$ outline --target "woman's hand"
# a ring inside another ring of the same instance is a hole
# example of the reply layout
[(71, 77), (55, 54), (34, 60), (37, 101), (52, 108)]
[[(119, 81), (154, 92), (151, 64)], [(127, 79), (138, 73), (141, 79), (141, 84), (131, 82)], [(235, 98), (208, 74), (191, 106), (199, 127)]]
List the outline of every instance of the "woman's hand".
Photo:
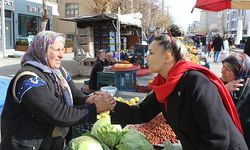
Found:
[(95, 95), (91, 95), (93, 96), (89, 96), (85, 101), (86, 104), (91, 104), (95, 103), (95, 102), (97, 99)]
[(95, 97), (96, 97), (94, 101), (95, 101), (95, 102), (97, 113), (100, 113), (106, 111), (113, 110), (116, 104), (116, 100), (111, 96), (112, 95), (107, 93), (101, 92), (97, 92), (99, 93), (96, 93)]
[(227, 89), (230, 93), (232, 92), (239, 91), (239, 88), (243, 86), (244, 85), (240, 83), (244, 81), (244, 79), (238, 79), (240, 80), (235, 80), (231, 81), (226, 84), (225, 85)]

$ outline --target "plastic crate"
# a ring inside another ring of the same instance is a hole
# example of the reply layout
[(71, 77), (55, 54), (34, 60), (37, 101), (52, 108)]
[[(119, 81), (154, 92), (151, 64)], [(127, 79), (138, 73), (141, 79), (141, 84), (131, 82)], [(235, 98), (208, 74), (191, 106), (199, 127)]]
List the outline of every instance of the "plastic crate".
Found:
[(97, 87), (100, 88), (100, 87), (109, 85), (116, 86), (115, 77), (115, 72), (97, 72)]
[(76, 125), (71, 127), (71, 139), (75, 138), (80, 136), (86, 132), (90, 132), (93, 126), (93, 124), (87, 123), (83, 123), (85, 124)]
[(119, 89), (117, 90), (124, 91), (130, 91), (135, 92), (136, 90), (136, 70), (131, 70), (133, 71), (119, 71), (115, 72), (115, 80), (116, 78), (115, 86)]

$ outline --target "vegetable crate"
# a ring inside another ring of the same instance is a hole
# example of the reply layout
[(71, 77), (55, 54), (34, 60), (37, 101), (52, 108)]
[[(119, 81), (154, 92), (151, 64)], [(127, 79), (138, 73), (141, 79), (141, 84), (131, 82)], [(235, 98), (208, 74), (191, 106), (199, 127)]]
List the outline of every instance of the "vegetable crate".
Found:
[(110, 85), (115, 86), (115, 72), (97, 72), (97, 87), (100, 88), (100, 87)]
[(86, 132), (90, 132), (93, 126), (94, 125), (89, 123), (86, 123), (82, 124), (76, 125), (71, 128), (71, 139), (75, 138), (80, 136)]
[(109, 85), (116, 86), (118, 90), (123, 91), (135, 92), (136, 90), (136, 71), (134, 70), (130, 71), (125, 71), (107, 72), (98, 72), (97, 75), (97, 84), (98, 88)]
[(133, 70), (129, 71), (116, 71), (115, 75), (116, 83), (116, 87), (119, 89), (117, 90), (124, 91), (128, 91), (135, 92), (136, 90), (136, 70)]

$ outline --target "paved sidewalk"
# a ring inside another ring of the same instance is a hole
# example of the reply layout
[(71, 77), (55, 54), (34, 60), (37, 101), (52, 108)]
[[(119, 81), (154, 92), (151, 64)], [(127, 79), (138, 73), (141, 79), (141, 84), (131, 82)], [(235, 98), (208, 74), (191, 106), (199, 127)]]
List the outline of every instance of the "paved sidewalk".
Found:
[[(19, 58), (8, 58), (10, 57), (4, 58), (0, 58), (0, 75), (3, 76), (12, 77), (20, 68), (20, 64), (22, 56), (17, 57)], [(62, 66), (73, 75), (73, 77), (79, 76), (78, 75), (78, 67), (79, 63), (73, 59), (74, 57), (74, 53), (65, 53), (62, 62)]]

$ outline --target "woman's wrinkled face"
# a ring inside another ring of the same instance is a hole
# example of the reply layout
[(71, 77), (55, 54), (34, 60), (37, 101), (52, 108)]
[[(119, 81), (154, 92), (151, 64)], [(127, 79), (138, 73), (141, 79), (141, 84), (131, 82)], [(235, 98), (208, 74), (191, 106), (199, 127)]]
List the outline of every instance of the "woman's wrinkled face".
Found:
[(64, 42), (60, 41), (56, 42), (52, 45), (49, 47), (48, 54), (48, 60), (49, 66), (53, 69), (59, 69), (61, 65), (61, 61), (63, 57)]
[(165, 55), (166, 52), (165, 51), (163, 47), (161, 46), (160, 45), (158, 41), (154, 41), (150, 44), (149, 49), (149, 55), (148, 53), (147, 58), (148, 66), (151, 72), (156, 73), (161, 73), (163, 68), (166, 66)]
[(236, 80), (236, 77), (233, 72), (230, 68), (228, 63), (224, 62), (226, 63), (223, 63), (223, 66), (221, 71), (222, 75), (221, 77), (222, 81), (226, 83), (231, 81)]

